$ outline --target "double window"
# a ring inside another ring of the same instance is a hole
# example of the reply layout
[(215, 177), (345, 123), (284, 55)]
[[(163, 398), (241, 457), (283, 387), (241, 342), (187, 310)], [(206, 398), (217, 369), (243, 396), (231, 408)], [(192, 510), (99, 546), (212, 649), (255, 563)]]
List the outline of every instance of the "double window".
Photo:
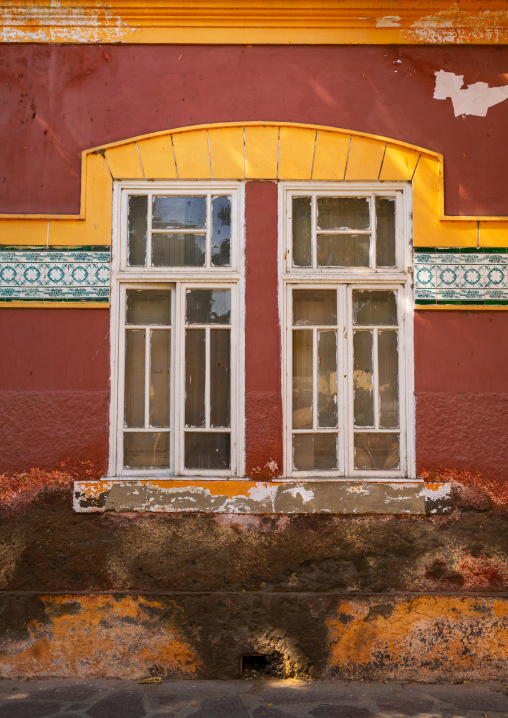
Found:
[[(162, 475), (217, 477), (244, 476), (243, 353), (244, 309), (243, 184), (209, 182), (141, 185), (122, 182), (117, 188), (117, 218), (112, 295), (113, 337), (113, 377), (111, 473), (119, 476)], [(411, 418), (412, 354), (408, 189), (403, 185), (335, 186), (298, 183), (280, 185), (280, 299), (284, 341), (282, 347), (285, 477), (404, 477), (413, 475)]]

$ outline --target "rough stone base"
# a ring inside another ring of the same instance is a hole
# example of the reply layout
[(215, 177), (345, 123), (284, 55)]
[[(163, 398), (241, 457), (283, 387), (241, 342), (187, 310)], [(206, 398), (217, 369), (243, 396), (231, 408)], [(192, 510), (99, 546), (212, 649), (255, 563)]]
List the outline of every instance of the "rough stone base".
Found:
[(108, 677), (137, 679), (147, 675), (174, 677), (227, 679), (240, 677), (242, 655), (283, 655), (286, 677), (298, 677), (384, 680), (389, 679), (426, 681), (450, 680), (501, 679), (508, 669), (508, 599), (490, 597), (418, 596), (346, 597), (335, 595), (245, 593), (160, 595), (110, 594), (92, 595), (3, 595), (1, 602), (1, 676), (6, 678), (67, 677)]

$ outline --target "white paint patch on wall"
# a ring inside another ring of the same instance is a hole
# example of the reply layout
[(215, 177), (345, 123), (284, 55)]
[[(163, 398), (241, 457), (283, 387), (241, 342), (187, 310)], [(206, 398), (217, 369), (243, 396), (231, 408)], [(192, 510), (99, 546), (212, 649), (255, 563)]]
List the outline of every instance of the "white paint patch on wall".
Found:
[(436, 83), (433, 98), (440, 100), (451, 98), (455, 116), (471, 115), (485, 117), (489, 108), (508, 99), (508, 85), (499, 87), (490, 87), (486, 82), (478, 82), (464, 87), (464, 76), (440, 70), (435, 73)]
[(387, 16), (376, 19), (376, 27), (379, 28), (400, 27), (400, 23), (401, 17), (399, 16)]

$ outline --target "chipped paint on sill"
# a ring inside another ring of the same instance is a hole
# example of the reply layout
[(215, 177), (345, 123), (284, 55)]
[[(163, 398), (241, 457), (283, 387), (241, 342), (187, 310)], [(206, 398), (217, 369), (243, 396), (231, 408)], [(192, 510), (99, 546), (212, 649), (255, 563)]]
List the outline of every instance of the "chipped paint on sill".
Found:
[(418, 481), (377, 483), (321, 480), (290, 482), (259, 482), (247, 480), (217, 481), (169, 479), (108, 480), (93, 482), (75, 481), (74, 486), (74, 509), (78, 512), (143, 512), (257, 514), (313, 514), (320, 513), (343, 514), (408, 514), (447, 513), (451, 505), (449, 484), (439, 489), (432, 488), (428, 490)]

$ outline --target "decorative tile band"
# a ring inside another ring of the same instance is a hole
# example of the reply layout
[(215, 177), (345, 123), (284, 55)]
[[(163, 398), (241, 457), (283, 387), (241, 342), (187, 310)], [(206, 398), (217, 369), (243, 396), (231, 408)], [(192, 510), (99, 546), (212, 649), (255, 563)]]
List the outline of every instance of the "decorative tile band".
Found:
[(508, 305), (508, 248), (462, 249), (415, 248), (415, 305)]
[(109, 289), (111, 250), (108, 246), (54, 247), (15, 247), (2, 245), (0, 249), (0, 302), (24, 301), (49, 302), (109, 302)]

